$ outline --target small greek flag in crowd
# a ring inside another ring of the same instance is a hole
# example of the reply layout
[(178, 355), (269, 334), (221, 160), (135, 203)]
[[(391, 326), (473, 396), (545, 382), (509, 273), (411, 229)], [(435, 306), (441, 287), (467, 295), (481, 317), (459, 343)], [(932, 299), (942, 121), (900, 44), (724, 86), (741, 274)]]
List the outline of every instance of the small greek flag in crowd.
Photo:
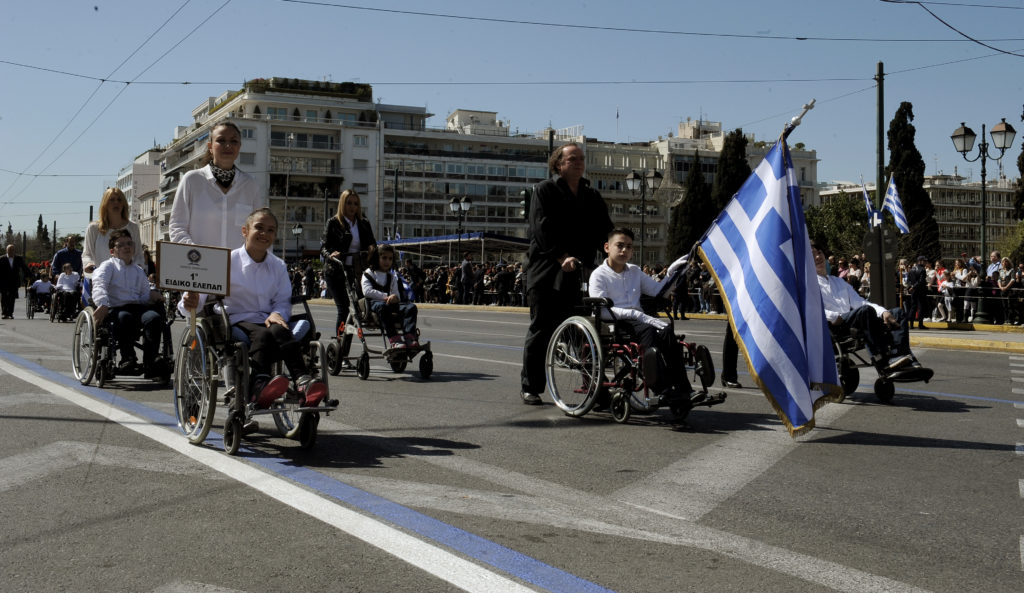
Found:
[(885, 196), (883, 210), (887, 210), (893, 215), (895, 224), (903, 235), (909, 233), (909, 227), (895, 183), (894, 175), (892, 175)]
[(862, 179), (862, 190), (865, 203), (867, 211), (870, 217), (871, 213), (874, 212), (874, 207), (871, 198), (870, 198)]
[(767, 397), (793, 437), (814, 428), (814, 411), (826, 403), (842, 400), (842, 395), (795, 175), (785, 139), (780, 139), (707, 231), (699, 244), (699, 253), (714, 275), (739, 344), (746, 356), (754, 379)]

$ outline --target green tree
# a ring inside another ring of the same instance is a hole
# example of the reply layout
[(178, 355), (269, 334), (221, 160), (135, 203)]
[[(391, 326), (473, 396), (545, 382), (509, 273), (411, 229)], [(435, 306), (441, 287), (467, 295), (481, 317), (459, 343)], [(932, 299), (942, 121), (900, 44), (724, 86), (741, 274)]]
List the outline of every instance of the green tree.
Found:
[(751, 174), (751, 170), (746, 157), (747, 138), (743, 134), (741, 129), (738, 128), (726, 135), (718, 160), (716, 174), (711, 193), (711, 199), (716, 213), (721, 212)]
[(868, 227), (867, 215), (862, 195), (858, 194), (848, 194), (842, 190), (838, 195), (818, 206), (809, 206), (805, 212), (808, 235), (812, 238), (821, 237), (825, 238), (831, 250), (838, 256), (851, 257), (862, 252), (863, 239)]
[(901, 257), (912, 258), (922, 254), (930, 260), (935, 260), (941, 256), (938, 224), (934, 217), (934, 207), (927, 193), (923, 188), (925, 164), (914, 143), (916, 128), (910, 123), (914, 119), (912, 103), (902, 101), (889, 127), (887, 135), (890, 160), (886, 170), (887, 176), (895, 175), (897, 188), (910, 231), (900, 237), (899, 251)]
[(684, 182), (684, 196), (672, 212), (668, 237), (667, 254), (670, 260), (688, 252), (712, 223), (717, 213), (711, 202), (711, 189), (704, 178), (698, 153), (695, 151), (693, 164)]
[(1019, 175), (1014, 201), (1014, 219), (1019, 220), (1024, 219), (1024, 151), (1023, 149), (1017, 160), (1017, 164)]
[(52, 245), (50, 240), (48, 227), (44, 224), (42, 216), (39, 214), (37, 225), (36, 236), (36, 240), (42, 253), (50, 253), (52, 250)]
[(14, 244), (15, 240), (15, 234), (13, 230), (10, 222), (9, 222), (4, 238), (4, 244), (2, 248), (6, 249), (6, 245)]

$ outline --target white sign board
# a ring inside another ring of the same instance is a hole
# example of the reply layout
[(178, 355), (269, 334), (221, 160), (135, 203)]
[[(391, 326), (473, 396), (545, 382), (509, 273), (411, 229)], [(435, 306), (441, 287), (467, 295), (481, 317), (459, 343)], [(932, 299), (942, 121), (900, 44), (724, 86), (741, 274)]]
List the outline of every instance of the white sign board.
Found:
[(230, 249), (189, 244), (157, 241), (157, 252), (158, 287), (165, 290), (186, 291), (224, 296), (228, 296), (230, 292)]

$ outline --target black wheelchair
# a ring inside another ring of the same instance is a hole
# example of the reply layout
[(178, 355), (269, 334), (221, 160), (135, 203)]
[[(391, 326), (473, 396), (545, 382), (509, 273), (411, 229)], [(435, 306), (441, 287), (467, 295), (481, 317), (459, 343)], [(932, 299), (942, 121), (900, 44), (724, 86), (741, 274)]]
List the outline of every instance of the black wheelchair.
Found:
[[(874, 368), (869, 355), (866, 355), (866, 342), (861, 332), (856, 328), (845, 328), (838, 330), (831, 328), (833, 348), (841, 385), (845, 395), (850, 395), (857, 391), (860, 380), (860, 368), (869, 367)], [(921, 365), (914, 354), (910, 354), (911, 360), (907, 365), (888, 373), (880, 373), (873, 386), (874, 393), (880, 402), (887, 403), (891, 402), (895, 394), (895, 383), (917, 382), (922, 381), (926, 383), (933, 377), (934, 371)], [(889, 355), (896, 356), (897, 352), (893, 351)]]
[[(305, 397), (292, 386), (266, 409), (257, 408), (250, 392), (249, 342), (244, 332), (232, 327), (224, 310), (216, 301), (206, 305), (197, 319), (194, 333), (186, 330), (178, 350), (174, 366), (174, 407), (179, 428), (193, 445), (203, 444), (212, 427), (218, 398), (217, 393), (221, 377), (224, 383), (223, 402), (227, 409), (223, 432), (223, 448), (230, 455), (237, 454), (247, 426), (253, 426), (252, 421), (262, 415), (272, 415), (277, 431), (285, 438), (298, 440), (302, 449), (310, 449), (315, 443), (321, 413), (327, 415), (338, 408), (339, 402), (328, 394), (315, 405), (306, 405)], [(302, 345), (302, 356), (312, 377), (327, 386), (326, 355), (307, 303), (302, 296), (292, 297), (292, 306), (302, 304), (303, 312), (291, 316), (289, 326)]]
[(26, 315), (27, 319), (33, 319), (36, 313), (43, 313), (50, 314), (51, 308), (50, 293), (45, 293), (41, 294), (26, 288)]
[[(418, 347), (391, 348), (379, 317), (370, 310), (367, 299), (358, 295), (353, 279), (349, 279), (344, 267), (339, 260), (334, 259), (339, 271), (344, 277), (344, 283), (349, 299), (349, 312), (344, 323), (336, 330), (336, 335), (327, 345), (328, 371), (333, 375), (338, 375), (347, 366), (354, 369), (360, 379), (365, 380), (369, 377), (371, 356), (385, 360), (394, 373), (402, 373), (417, 356), (422, 354), (418, 363), (420, 378), (426, 380), (431, 377), (434, 367), (430, 341), (420, 342)], [(362, 352), (356, 356), (351, 355), (351, 347), (353, 339), (358, 339), (362, 346)], [(367, 337), (379, 337), (383, 345), (378, 349), (370, 346), (367, 341)], [(421, 333), (417, 327), (417, 337)]]
[(620, 423), (628, 422), (632, 412), (651, 413), (666, 405), (676, 420), (682, 421), (695, 406), (715, 406), (725, 401), (726, 393), (709, 394), (708, 389), (714, 383), (715, 371), (709, 351), (705, 346), (693, 344), (679, 338), (684, 365), (687, 373), (693, 372), (693, 384), (702, 386), (693, 396), (674, 397), (666, 401), (651, 390), (657, 379), (657, 348), (646, 348), (616, 324), (611, 310), (612, 302), (609, 298), (585, 298), (579, 315), (572, 316), (557, 327), (548, 345), (545, 362), (548, 391), (554, 402), (567, 416), (582, 417), (597, 407), (607, 405), (612, 418)]
[(82, 290), (80, 284), (78, 288), (75, 292), (56, 290), (53, 291), (49, 310), (49, 318), (51, 323), (56, 322), (74, 321), (77, 315), (83, 309), (81, 297)]
[[(170, 321), (165, 319), (157, 357), (150, 369), (140, 367), (127, 372), (116, 364), (119, 347), (114, 329), (114, 315), (107, 315), (102, 324), (95, 323), (94, 308), (91, 304), (83, 308), (75, 318), (72, 348), (72, 364), (74, 377), (86, 386), (95, 378), (98, 386), (102, 388), (106, 383), (119, 377), (151, 375), (149, 379), (168, 386), (171, 380), (173, 350), (171, 342)], [(163, 307), (162, 303), (153, 304), (155, 310)], [(142, 349), (142, 342), (136, 342), (134, 347)]]

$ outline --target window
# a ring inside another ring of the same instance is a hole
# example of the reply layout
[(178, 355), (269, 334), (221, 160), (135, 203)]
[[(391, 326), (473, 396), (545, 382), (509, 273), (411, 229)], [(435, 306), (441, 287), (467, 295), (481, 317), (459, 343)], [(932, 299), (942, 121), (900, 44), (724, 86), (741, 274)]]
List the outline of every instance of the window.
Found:
[(255, 164), (255, 153), (241, 152), (239, 155), (239, 164), (244, 165), (251, 165)]
[(362, 183), (355, 183), (352, 185), (352, 189), (361, 195), (366, 195), (368, 192), (368, 184)]
[(278, 120), (284, 120), (288, 119), (287, 108), (269, 107), (267, 109), (267, 114), (269, 119)]
[(368, 167), (368, 159), (353, 159), (353, 169), (358, 170), (366, 170)]
[(368, 135), (353, 135), (353, 142), (354, 146), (364, 147), (368, 146)]
[(463, 164), (459, 163), (447, 163), (447, 174), (464, 174), (464, 168)]
[(318, 112), (315, 110), (306, 110), (305, 121), (308, 122), (318, 122)]
[(243, 139), (255, 139), (255, 128), (243, 127), (241, 130)]

